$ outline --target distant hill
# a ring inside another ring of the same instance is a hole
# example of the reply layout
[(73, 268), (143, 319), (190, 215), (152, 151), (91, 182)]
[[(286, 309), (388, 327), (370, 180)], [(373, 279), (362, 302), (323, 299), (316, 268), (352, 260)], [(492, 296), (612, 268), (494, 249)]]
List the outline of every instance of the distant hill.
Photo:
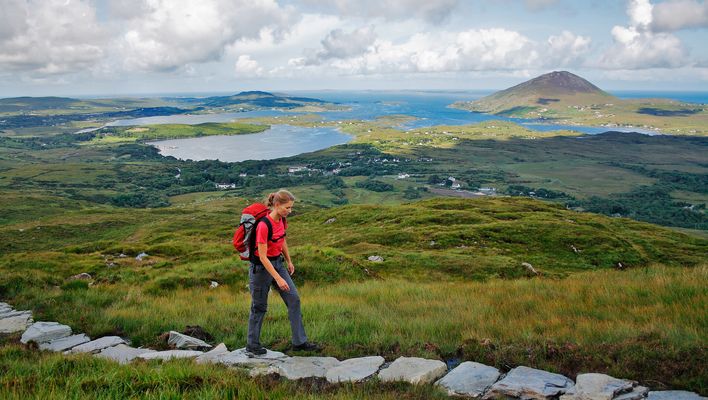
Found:
[(81, 103), (81, 100), (71, 98), (59, 97), (14, 97), (12, 98), (4, 98), (0, 99), (0, 112), (6, 112), (27, 111), (47, 109), (59, 109), (77, 105)]
[(310, 105), (321, 105), (326, 102), (318, 99), (301, 97), (292, 97), (280, 95), (262, 91), (245, 91), (231, 96), (217, 96), (205, 98), (199, 101), (203, 106), (212, 107), (239, 106), (247, 107), (292, 108), (300, 107)]
[(526, 113), (538, 109), (565, 109), (569, 106), (581, 106), (610, 103), (619, 100), (588, 81), (576, 75), (566, 71), (554, 71), (485, 97), (476, 101), (457, 105), (470, 110), (505, 115), (513, 115)]

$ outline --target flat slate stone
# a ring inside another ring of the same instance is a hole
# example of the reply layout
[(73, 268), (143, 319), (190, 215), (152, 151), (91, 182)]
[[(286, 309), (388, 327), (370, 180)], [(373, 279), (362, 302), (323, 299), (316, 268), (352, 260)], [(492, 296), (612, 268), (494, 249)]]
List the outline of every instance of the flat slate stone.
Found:
[(169, 351), (150, 352), (141, 354), (136, 357), (141, 359), (148, 360), (156, 360), (154, 359), (167, 360), (181, 358), (193, 358), (203, 354), (205, 354), (201, 351), (189, 350), (167, 350)]
[(333, 357), (291, 357), (276, 366), (275, 372), (286, 379), (293, 380), (308, 378), (324, 378), (328, 370), (340, 365), (340, 361)]
[(178, 349), (209, 349), (213, 347), (213, 346), (199, 339), (186, 335), (180, 333), (175, 331), (170, 331), (169, 334), (168, 344)]
[(61, 324), (57, 322), (35, 322), (24, 332), (21, 338), (21, 342), (25, 344), (32, 342), (39, 343), (48, 342), (57, 339), (69, 336), (73, 333), (69, 326)]
[(0, 319), (0, 332), (5, 334), (9, 333), (24, 332), (32, 322), (31, 314), (21, 314), (23, 315), (14, 316), (6, 318)]
[(367, 357), (355, 358), (343, 361), (337, 366), (329, 369), (325, 376), (330, 383), (347, 382), (359, 382), (375, 374), (385, 361), (382, 356), (371, 356)]
[(653, 391), (649, 392), (647, 400), (692, 400), (707, 399), (704, 397), (700, 396), (696, 393), (685, 391)]
[(245, 348), (241, 348), (226, 354), (216, 357), (216, 362), (226, 365), (249, 368), (259, 366), (267, 366), (280, 363), (289, 358), (285, 353), (268, 350), (266, 354), (259, 356), (251, 356), (246, 352)]
[(624, 393), (631, 392), (637, 382), (619, 379), (604, 374), (596, 373), (586, 373), (577, 375), (575, 386), (569, 390), (565, 394), (560, 397), (560, 400), (612, 400), (618, 395)]
[(68, 353), (97, 353), (106, 348), (116, 346), (120, 344), (126, 344), (125, 340), (117, 336), (106, 336), (83, 344), (75, 347), (68, 351)]
[(218, 357), (229, 353), (228, 349), (223, 342), (215, 347), (211, 350), (199, 356), (195, 359), (196, 363), (200, 364), (209, 363), (214, 363), (218, 362)]
[(468, 361), (462, 363), (437, 382), (436, 385), (444, 388), (452, 396), (464, 396), (478, 398), (482, 396), (488, 388), (494, 384), (499, 379), (500, 371), (496, 368), (482, 364)]
[(21, 310), (17, 310), (9, 309), (11, 310), (0, 311), (0, 319), (8, 318), (10, 317), (21, 316), (26, 315), (31, 318), (33, 316), (32, 315), (31, 311)]
[(384, 369), (379, 372), (379, 379), (384, 382), (403, 381), (413, 384), (425, 384), (430, 383), (443, 376), (447, 371), (447, 366), (443, 361), (412, 357), (398, 357), (389, 367)]
[(48, 342), (41, 343), (39, 346), (39, 350), (47, 350), (57, 352), (65, 351), (70, 349), (74, 347), (90, 341), (90, 338), (86, 335), (82, 333), (58, 339)]
[(520, 366), (511, 370), (501, 381), (495, 383), (485, 395), (484, 399), (504, 398), (504, 396), (515, 398), (534, 399), (542, 400), (560, 396), (574, 386), (573, 381), (562, 375), (523, 366)]
[(623, 394), (617, 396), (612, 400), (645, 400), (649, 391), (648, 387), (639, 386), (635, 386), (631, 392)]
[(115, 346), (106, 348), (94, 355), (97, 357), (109, 359), (117, 362), (121, 364), (126, 364), (142, 354), (153, 353), (157, 351), (150, 349), (134, 348), (124, 344), (119, 344)]

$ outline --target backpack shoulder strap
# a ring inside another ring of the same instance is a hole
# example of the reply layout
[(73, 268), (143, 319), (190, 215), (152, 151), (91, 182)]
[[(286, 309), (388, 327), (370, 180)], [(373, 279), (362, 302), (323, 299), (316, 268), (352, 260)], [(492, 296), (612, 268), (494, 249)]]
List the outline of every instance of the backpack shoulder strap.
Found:
[(266, 224), (268, 230), (268, 234), (267, 239), (268, 237), (268, 242), (271, 242), (273, 238), (273, 228), (271, 223), (268, 217), (266, 216), (260, 220)]

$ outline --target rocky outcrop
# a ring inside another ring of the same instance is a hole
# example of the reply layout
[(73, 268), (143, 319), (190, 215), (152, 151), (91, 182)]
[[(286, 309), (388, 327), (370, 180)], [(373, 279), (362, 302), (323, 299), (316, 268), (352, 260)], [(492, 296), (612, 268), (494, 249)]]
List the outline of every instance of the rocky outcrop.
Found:
[(135, 358), (146, 360), (166, 360), (182, 358), (194, 358), (205, 353), (200, 351), (188, 350), (169, 350), (167, 351), (162, 351), (148, 352), (140, 354)]
[(649, 392), (647, 400), (703, 400), (707, 398), (697, 395), (696, 393), (684, 391), (653, 391)]

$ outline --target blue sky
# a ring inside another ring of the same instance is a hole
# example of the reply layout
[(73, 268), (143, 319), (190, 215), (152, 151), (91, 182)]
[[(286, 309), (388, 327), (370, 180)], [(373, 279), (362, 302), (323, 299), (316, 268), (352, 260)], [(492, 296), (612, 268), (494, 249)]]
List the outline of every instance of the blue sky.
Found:
[(274, 91), (336, 89), (501, 89), (553, 70), (569, 70), (608, 90), (708, 90), (708, 3), (698, 0), (614, 0), (610, 1), (520, 0), (278, 0), (0, 0), (0, 97), (27, 95), (119, 95), (149, 93), (228, 92), (257, 89)]

